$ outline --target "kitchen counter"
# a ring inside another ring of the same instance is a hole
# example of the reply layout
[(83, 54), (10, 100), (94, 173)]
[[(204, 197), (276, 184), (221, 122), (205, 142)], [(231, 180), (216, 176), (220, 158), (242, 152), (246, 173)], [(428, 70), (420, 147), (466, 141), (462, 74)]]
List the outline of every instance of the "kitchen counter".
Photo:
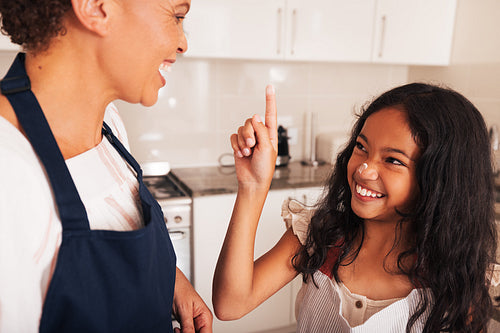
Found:
[[(234, 167), (220, 167), (215, 166), (211, 167), (176, 168), (171, 170), (172, 175), (176, 177), (186, 188), (187, 192), (193, 197), (218, 194), (233, 193), (237, 192), (237, 179)], [(323, 186), (329, 175), (332, 168), (332, 164), (326, 164), (314, 167), (312, 166), (305, 166), (298, 162), (292, 162), (285, 166), (276, 167), (271, 185), (271, 190), (281, 189)]]

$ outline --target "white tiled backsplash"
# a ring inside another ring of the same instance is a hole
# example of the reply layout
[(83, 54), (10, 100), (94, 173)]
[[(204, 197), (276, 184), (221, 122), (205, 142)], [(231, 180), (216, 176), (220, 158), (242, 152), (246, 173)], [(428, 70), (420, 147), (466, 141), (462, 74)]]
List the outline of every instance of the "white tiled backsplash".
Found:
[[(255, 113), (264, 114), (265, 108), (264, 88), (269, 82), (275, 86), (277, 95), (278, 116), (297, 136), (290, 146), (291, 161), (304, 159), (304, 112), (317, 112), (317, 134), (348, 132), (354, 119), (353, 114), (374, 97), (392, 87), (409, 82), (422, 81), (447, 85), (461, 92), (475, 104), (482, 113), (488, 126), (500, 123), (500, 86), (497, 81), (500, 76), (500, 40), (494, 35), (497, 30), (490, 28), (499, 22), (495, 15), (500, 7), (500, 3), (490, 0), (487, 6), (474, 7), (475, 2), (459, 1), (451, 66), (433, 67), (348, 63), (321, 63), (200, 59), (180, 57), (170, 73), (166, 75), (167, 85), (159, 92), (159, 101), (155, 106), (147, 108), (118, 101), (117, 105), (127, 126), (132, 152), (139, 162), (156, 161), (169, 161), (172, 167), (216, 165), (221, 154), (231, 153), (229, 138), (246, 119)], [(0, 76), (4, 75), (14, 57), (14, 52), (0, 51)], [(486, 44), (489, 52), (478, 53)]]
[(127, 125), (133, 153), (140, 162), (166, 160), (174, 167), (202, 165), (217, 165), (219, 156), (225, 153), (231, 153), (229, 138), (246, 119), (256, 113), (265, 115), (265, 87), (269, 82), (276, 87), (278, 115), (290, 129), (296, 129), (298, 143), (289, 145), (292, 160), (303, 160), (303, 137), (304, 133), (303, 120), (305, 112), (318, 112), (317, 133), (347, 131), (351, 128), (354, 112), (375, 96), (393, 86), (407, 83), (407, 66), (374, 65), (368, 64), (294, 63), (251, 61), (190, 59), (181, 57), (166, 76), (167, 85), (160, 91), (158, 104), (149, 108), (120, 102), (116, 103)]
[[(407, 83), (408, 66), (392, 65), (252, 61), (193, 59), (180, 56), (166, 77), (167, 85), (160, 90), (158, 104), (147, 108), (137, 104), (131, 104), (121, 101), (115, 102), (127, 127), (132, 152), (139, 162), (168, 161), (172, 167), (217, 165), (220, 155), (232, 152), (228, 139), (246, 119), (256, 113), (263, 116), (265, 111), (265, 86), (270, 83), (275, 86), (277, 95), (278, 116), (291, 131), (297, 133), (296, 143), (290, 145), (290, 155), (295, 162), (304, 158), (303, 138), (304, 134), (303, 121), (305, 112), (317, 112), (318, 122), (316, 133), (349, 131), (351, 127), (354, 111), (380, 93), (394, 86)], [(14, 51), (0, 51), (0, 74), (3, 78), (15, 55)]]

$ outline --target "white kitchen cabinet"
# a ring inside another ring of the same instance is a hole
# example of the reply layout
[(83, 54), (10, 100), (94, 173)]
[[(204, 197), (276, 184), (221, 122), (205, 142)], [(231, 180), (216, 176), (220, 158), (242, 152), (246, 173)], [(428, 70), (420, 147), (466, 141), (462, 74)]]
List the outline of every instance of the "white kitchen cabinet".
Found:
[(316, 0), (312, 1), (294, 0), (288, 0), (286, 4), (287, 8), (286, 24), (286, 48), (285, 59), (301, 60), (359, 62), (366, 62), (370, 61), (372, 47), (375, 0)]
[[(227, 229), (236, 195), (232, 194), (194, 197), (193, 202), (193, 235), (194, 287), (213, 312), (213, 307), (211, 302), (212, 296), (212, 281), (217, 260)], [(298, 277), (294, 282), (286, 286), (250, 313), (238, 320), (224, 322), (214, 318), (214, 332), (222, 333), (227, 332), (236, 332), (240, 333), (264, 331), (292, 325), (295, 321), (294, 310), (296, 292), (300, 282)], [(281, 205), (284, 199), (295, 196), (298, 200), (303, 200), (305, 194), (309, 203), (313, 193), (320, 193), (318, 188), (296, 190), (291, 189), (270, 191), (268, 195), (257, 231), (255, 250), (255, 258), (259, 257), (273, 247), (287, 229), (281, 217)]]
[(317, 61), (355, 62), (428, 65), (449, 65), (457, 0), (348, 0), (251, 0), (205, 0), (194, 4), (184, 24), (188, 40), (188, 48), (187, 57)]
[(284, 51), (285, 0), (203, 0), (193, 4), (184, 23), (184, 29), (188, 42), (188, 50), (185, 55), (189, 57), (241, 58), (262, 59), (282, 59)]
[(10, 39), (11, 38), (0, 33), (0, 51), (19, 51), (20, 49), (19, 45), (11, 43)]
[(373, 52), (373, 61), (379, 63), (406, 64), (445, 65), (449, 64), (454, 26), (456, 6), (456, 0), (377, 0), (375, 24), (375, 38)]
[(252, 59), (285, 59), (311, 61), (369, 61), (371, 57), (375, 0), (313, 0), (305, 2), (301, 0), (205, 0), (192, 7), (184, 24), (184, 28), (188, 41), (187, 57), (206, 57)]

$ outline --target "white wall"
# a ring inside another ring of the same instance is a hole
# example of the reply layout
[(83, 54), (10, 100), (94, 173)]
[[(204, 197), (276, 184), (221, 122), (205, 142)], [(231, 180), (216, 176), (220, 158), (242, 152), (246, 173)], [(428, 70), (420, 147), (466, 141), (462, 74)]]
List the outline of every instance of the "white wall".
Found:
[[(459, 0), (458, 4), (451, 65), (444, 67), (374, 65), (368, 64), (280, 62), (215, 60), (180, 58), (167, 78), (167, 86), (160, 91), (159, 103), (150, 108), (117, 102), (128, 128), (132, 151), (140, 162), (163, 160), (169, 161), (174, 167), (217, 164), (220, 154), (230, 153), (229, 137), (245, 119), (255, 113), (264, 114), (264, 86), (269, 83), (274, 84), (277, 90), (278, 112), (285, 125), (298, 131), (298, 144), (290, 146), (292, 160), (303, 159), (303, 116), (306, 111), (318, 112), (319, 132), (350, 130), (353, 118), (353, 112), (376, 95), (394, 86), (415, 81), (423, 81), (444, 84), (461, 92), (479, 108), (489, 126), (495, 123), (500, 125), (500, 37), (500, 0)], [(0, 74), (5, 73), (15, 52), (0, 52)]]
[[(229, 137), (249, 117), (256, 113), (263, 115), (265, 110), (264, 89), (269, 82), (276, 86), (279, 120), (283, 120), (283, 126), (297, 129), (298, 143), (289, 147), (292, 160), (303, 160), (303, 126), (304, 112), (318, 112), (318, 132), (350, 131), (354, 112), (376, 95), (396, 85), (407, 82), (407, 66), (331, 63), (277, 62), (227, 60), (210, 60), (179, 57), (171, 72), (167, 74), (167, 85), (160, 90), (158, 104), (148, 108), (119, 101), (115, 102), (127, 126), (132, 152), (140, 163), (150, 161), (169, 161), (173, 167), (204, 165), (216, 165), (220, 155), (231, 152)], [(0, 75), (4, 75), (16, 53), (3, 50), (0, 54)]]
[(481, 112), (488, 126), (495, 124), (500, 124), (500, 0), (459, 0), (458, 4), (451, 60), (451, 65), (446, 67), (419, 67), (415, 66), (409, 67), (408, 81), (421, 81), (442, 83), (460, 92), (472, 101)]
[(154, 107), (146, 108), (121, 102), (117, 103), (128, 126), (133, 153), (140, 162), (155, 160), (168, 160), (173, 167), (203, 165), (216, 165), (220, 154), (231, 153), (229, 138), (246, 119), (255, 113), (264, 114), (265, 103), (264, 92), (266, 84), (271, 83), (276, 87), (279, 120), (287, 127), (298, 129), (298, 144), (289, 146), (292, 160), (301, 160), (303, 156), (303, 121), (305, 111), (318, 112), (318, 132), (350, 130), (354, 111), (381, 92), (407, 81), (407, 66), (397, 66), (362, 64), (275, 62), (226, 60), (212, 60), (181, 58), (174, 66), (173, 71), (167, 75), (167, 86), (160, 91), (160, 100)]

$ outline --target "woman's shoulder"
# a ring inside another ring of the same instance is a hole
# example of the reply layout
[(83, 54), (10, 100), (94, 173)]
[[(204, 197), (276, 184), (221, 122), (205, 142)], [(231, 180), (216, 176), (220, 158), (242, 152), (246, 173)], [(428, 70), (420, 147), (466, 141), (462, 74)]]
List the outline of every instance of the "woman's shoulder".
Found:
[(12, 168), (13, 170), (20, 169), (24, 172), (26, 168), (30, 169), (33, 171), (42, 169), (36, 154), (28, 140), (26, 138), (14, 125), (4, 118), (0, 116), (0, 155), (2, 158), (2, 163), (0, 163), (0, 170), (5, 170), (5, 168)]
[(22, 133), (3, 117), (0, 117), (0, 181), (2, 188), (0, 195), (4, 203), (10, 201), (14, 202), (20, 200), (25, 202), (31, 200), (39, 202), (51, 199), (52, 195), (43, 166), (29, 142)]
[[(30, 234), (35, 234), (37, 229), (32, 226), (30, 220), (43, 220), (49, 223), (51, 214), (55, 211), (52, 192), (43, 167), (33, 149), (22, 133), (9, 122), (0, 116), (0, 184), (2, 184), (0, 191), (0, 229), (10, 228), (8, 224), (15, 220), (19, 230), (30, 230)], [(36, 227), (42, 229), (46, 226), (41, 221)]]

